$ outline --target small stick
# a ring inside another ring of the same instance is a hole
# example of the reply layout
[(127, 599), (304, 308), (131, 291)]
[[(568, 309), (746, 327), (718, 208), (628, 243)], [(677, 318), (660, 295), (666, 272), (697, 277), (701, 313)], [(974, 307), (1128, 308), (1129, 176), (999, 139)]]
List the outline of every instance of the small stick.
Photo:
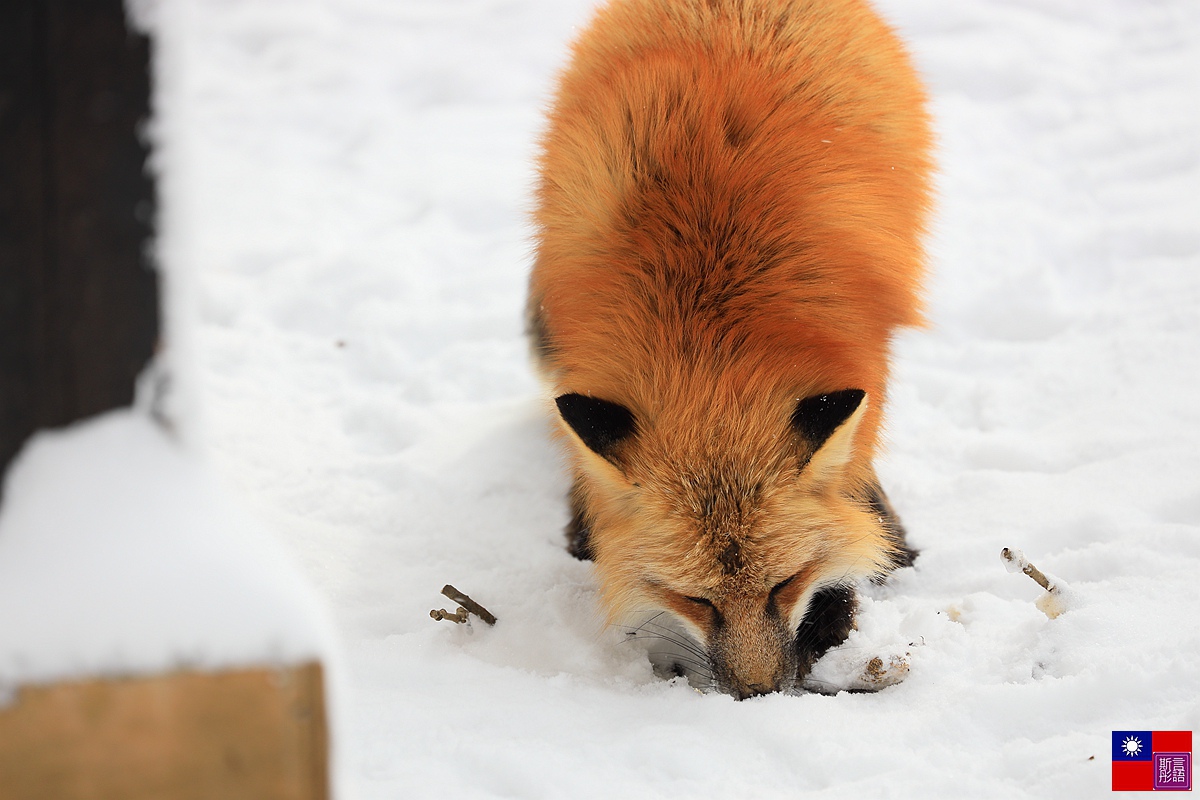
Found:
[(1000, 554), (1009, 572), (1020, 571), (1027, 575), (1044, 589), (1045, 593), (1035, 601), (1035, 606), (1053, 620), (1072, 608), (1078, 601), (1067, 585), (1058, 580), (1052, 580), (1030, 563), (1021, 551), (1008, 548), (1004, 548)]
[(444, 609), (435, 609), (430, 611), (430, 616), (435, 620), (448, 620), (460, 624), (468, 621), (468, 610), (460, 606), (455, 613), (452, 614)]
[(1001, 553), (1002, 558), (1008, 563), (1013, 565), (1030, 577), (1049, 593), (1056, 589), (1043, 573), (1025, 558), (1023, 553), (1004, 547)]
[(495, 625), (497, 618), (482, 606), (468, 596), (461, 592), (451, 585), (448, 584), (443, 587), (441, 594), (458, 603), (468, 611), (473, 613), (489, 625)]

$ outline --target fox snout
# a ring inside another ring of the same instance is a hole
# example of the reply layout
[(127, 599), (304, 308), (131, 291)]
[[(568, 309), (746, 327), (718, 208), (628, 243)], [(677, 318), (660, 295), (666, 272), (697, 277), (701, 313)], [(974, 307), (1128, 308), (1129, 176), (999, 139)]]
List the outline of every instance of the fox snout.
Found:
[(708, 652), (716, 689), (740, 699), (792, 689), (796, 682), (798, 665), (793, 631), (789, 631), (783, 619), (771, 609), (749, 608), (735, 603), (716, 616), (708, 644)]

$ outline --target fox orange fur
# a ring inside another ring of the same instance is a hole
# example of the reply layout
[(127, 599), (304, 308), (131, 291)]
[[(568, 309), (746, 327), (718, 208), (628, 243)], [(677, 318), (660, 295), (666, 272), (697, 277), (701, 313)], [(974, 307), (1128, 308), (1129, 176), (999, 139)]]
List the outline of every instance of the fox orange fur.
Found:
[(536, 213), (537, 247), (530, 288), (530, 325), (538, 368), (554, 395), (573, 461), (571, 551), (593, 559), (610, 619), (653, 609), (671, 612), (703, 648), (715, 687), (740, 697), (793, 688), (823, 651), (846, 637), (853, 619), (853, 583), (911, 562), (912, 554), (872, 470), (888, 383), (890, 342), (897, 327), (921, 324), (922, 240), (930, 197), (931, 139), (922, 88), (897, 37), (863, 0), (613, 0), (580, 36), (559, 85), (542, 143)]

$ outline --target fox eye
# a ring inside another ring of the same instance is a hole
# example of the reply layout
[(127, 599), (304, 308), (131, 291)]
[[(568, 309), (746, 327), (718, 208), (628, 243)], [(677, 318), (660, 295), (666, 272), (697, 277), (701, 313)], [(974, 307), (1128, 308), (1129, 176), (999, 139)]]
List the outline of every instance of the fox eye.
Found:
[(589, 449), (604, 457), (609, 457), (617, 446), (635, 432), (636, 422), (632, 412), (620, 404), (571, 392), (558, 397), (555, 401), (561, 416)]
[(820, 448), (829, 438), (858, 408), (865, 396), (865, 392), (858, 389), (849, 389), (815, 396), (798, 401), (791, 418), (792, 427), (811, 443), (814, 451)]
[(810, 568), (806, 567), (789, 577), (779, 582), (770, 590), (767, 602), (769, 607), (773, 608), (780, 612), (784, 612), (793, 607), (803, 593), (807, 581), (804, 576), (810, 573)]
[(796, 579), (797, 575), (792, 575), (792, 576), (776, 584), (770, 591), (770, 597), (773, 601), (784, 590)]
[(703, 620), (705, 624), (712, 624), (718, 626), (723, 625), (723, 615), (712, 601), (704, 597), (683, 595), (683, 599), (691, 604), (691, 608), (695, 609), (695, 613), (690, 614), (693, 620)]

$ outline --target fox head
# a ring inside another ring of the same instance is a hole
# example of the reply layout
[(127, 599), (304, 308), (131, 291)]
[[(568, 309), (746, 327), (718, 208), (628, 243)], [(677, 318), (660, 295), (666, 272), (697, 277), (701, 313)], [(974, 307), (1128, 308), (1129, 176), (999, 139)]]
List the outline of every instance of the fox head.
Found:
[(565, 434), (572, 439), (576, 453), (577, 483), (590, 532), (588, 543), (611, 620), (650, 610), (669, 611), (704, 648), (715, 687), (738, 698), (791, 689), (807, 670), (801, 632), (810, 603), (821, 590), (843, 586), (890, 567), (893, 546), (877, 517), (859, 500), (853, 461), (855, 437), (870, 405), (864, 390), (842, 389), (781, 401), (768, 399), (731, 408), (713, 398), (668, 409), (634, 409), (618, 400), (571, 392), (555, 399)]

